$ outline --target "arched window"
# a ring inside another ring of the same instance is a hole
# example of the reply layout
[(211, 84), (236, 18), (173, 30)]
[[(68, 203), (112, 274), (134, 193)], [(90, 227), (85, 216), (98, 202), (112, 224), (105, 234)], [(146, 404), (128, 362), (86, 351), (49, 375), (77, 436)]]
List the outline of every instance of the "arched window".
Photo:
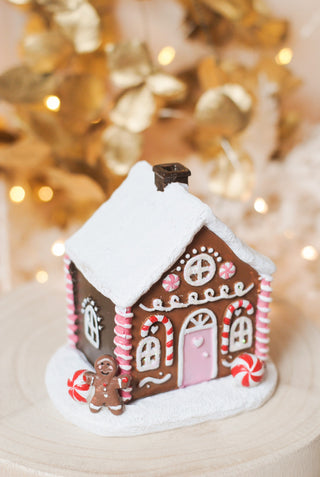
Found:
[(137, 350), (136, 359), (137, 367), (138, 371), (144, 371), (151, 370), (159, 368), (160, 364), (160, 359), (161, 353), (160, 342), (158, 338), (152, 337), (146, 337), (140, 341)]
[(91, 298), (88, 297), (83, 300), (81, 310), (84, 316), (84, 330), (85, 336), (90, 343), (94, 348), (99, 349), (100, 345), (100, 331), (103, 327), (99, 324), (102, 318), (97, 315), (98, 309), (95, 303)]
[(251, 347), (252, 343), (252, 323), (251, 319), (245, 316), (240, 316), (234, 320), (231, 326), (230, 333), (230, 341), (229, 348), (230, 352), (233, 352)]

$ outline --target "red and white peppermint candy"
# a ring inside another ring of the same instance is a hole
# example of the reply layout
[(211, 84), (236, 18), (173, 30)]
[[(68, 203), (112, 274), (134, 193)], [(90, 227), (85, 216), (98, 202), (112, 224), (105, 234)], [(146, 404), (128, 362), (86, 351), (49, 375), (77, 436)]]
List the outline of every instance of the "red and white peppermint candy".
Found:
[(162, 283), (162, 286), (166, 291), (171, 292), (175, 290), (179, 287), (180, 283), (180, 280), (178, 275), (174, 274), (168, 274), (164, 279)]
[(233, 361), (231, 369), (231, 374), (235, 379), (237, 383), (241, 385), (246, 387), (250, 387), (255, 386), (259, 384), (263, 378), (264, 374), (264, 366), (262, 361), (255, 355), (246, 353), (240, 355)]
[(229, 262), (225, 262), (222, 264), (221, 265), (219, 269), (219, 276), (224, 279), (228, 279), (232, 277), (233, 277), (236, 272), (236, 268), (234, 264), (233, 263), (228, 261)]
[(68, 387), (68, 392), (72, 399), (79, 402), (87, 402), (88, 394), (89, 394), (90, 386), (85, 380), (84, 377), (85, 369), (82, 369), (75, 372), (72, 379), (68, 379), (67, 383)]

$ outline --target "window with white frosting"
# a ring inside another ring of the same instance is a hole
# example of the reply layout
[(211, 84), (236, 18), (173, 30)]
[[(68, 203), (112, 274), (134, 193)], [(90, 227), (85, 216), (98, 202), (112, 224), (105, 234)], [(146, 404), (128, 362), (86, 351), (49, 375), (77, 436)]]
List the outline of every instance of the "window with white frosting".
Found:
[(82, 308), (81, 310), (84, 316), (84, 333), (86, 338), (89, 342), (94, 348), (99, 349), (100, 345), (100, 331), (102, 326), (98, 325), (102, 318), (98, 316), (98, 309), (94, 301), (90, 298), (85, 298), (82, 303)]
[(252, 343), (252, 321), (247, 316), (242, 316), (235, 319), (232, 324), (230, 331), (230, 341), (229, 348), (230, 352), (233, 352), (251, 347)]
[(144, 371), (151, 370), (159, 368), (160, 364), (160, 357), (161, 353), (160, 342), (158, 338), (152, 337), (146, 337), (140, 341), (137, 350), (136, 359), (137, 367), (138, 371)]
[(207, 283), (214, 277), (216, 269), (216, 265), (214, 259), (209, 255), (205, 253), (197, 254), (188, 261), (184, 269), (184, 278), (187, 283), (194, 286), (201, 286)]

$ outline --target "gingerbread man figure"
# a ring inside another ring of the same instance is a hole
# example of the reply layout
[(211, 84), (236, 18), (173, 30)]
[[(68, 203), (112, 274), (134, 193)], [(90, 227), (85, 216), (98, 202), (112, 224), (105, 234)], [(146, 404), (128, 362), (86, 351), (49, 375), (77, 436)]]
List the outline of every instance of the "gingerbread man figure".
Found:
[(118, 390), (128, 388), (131, 381), (131, 376), (124, 374), (116, 376), (118, 368), (116, 360), (111, 355), (101, 355), (95, 362), (94, 367), (97, 373), (86, 371), (84, 374), (84, 378), (87, 383), (93, 385), (96, 389), (89, 405), (91, 412), (96, 413), (101, 410), (102, 406), (106, 406), (113, 414), (118, 415), (122, 414), (124, 410), (124, 406)]

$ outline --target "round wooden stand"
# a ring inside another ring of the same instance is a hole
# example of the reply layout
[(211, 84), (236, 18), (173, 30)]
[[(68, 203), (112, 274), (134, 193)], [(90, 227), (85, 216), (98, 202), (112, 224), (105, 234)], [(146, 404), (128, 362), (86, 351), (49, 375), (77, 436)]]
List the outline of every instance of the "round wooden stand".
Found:
[(13, 476), (46, 475), (72, 476), (109, 475), (152, 475), (157, 476), (180, 475), (198, 475), (262, 477), (277, 476), (320, 477), (320, 371), (319, 360), (320, 332), (313, 324), (302, 318), (288, 304), (275, 301), (272, 308), (272, 340), (271, 355), (279, 371), (279, 384), (274, 396), (260, 409), (220, 421), (212, 421), (181, 429), (142, 436), (122, 438), (102, 438), (86, 432), (72, 425), (61, 417), (48, 398), (44, 382), (45, 368), (50, 357), (59, 346), (65, 342), (65, 303), (63, 291), (52, 289), (46, 286), (28, 285), (15, 291), (1, 299), (0, 334), (2, 340), (0, 367), (1, 384), (0, 403), (0, 474)]

